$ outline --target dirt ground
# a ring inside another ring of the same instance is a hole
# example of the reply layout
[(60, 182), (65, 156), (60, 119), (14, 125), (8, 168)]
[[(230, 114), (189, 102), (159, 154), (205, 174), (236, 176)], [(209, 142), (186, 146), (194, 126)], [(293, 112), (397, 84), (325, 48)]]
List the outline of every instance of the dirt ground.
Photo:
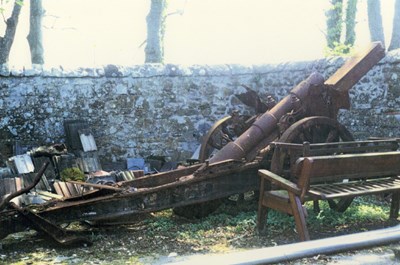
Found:
[[(255, 229), (256, 210), (257, 206), (256, 201), (248, 201), (239, 206), (227, 203), (218, 209), (216, 213), (206, 218), (192, 220), (177, 216), (170, 209), (157, 213), (140, 216), (130, 225), (97, 226), (90, 226), (86, 224), (70, 224), (69, 228), (76, 230), (93, 242), (92, 246), (83, 245), (67, 248), (56, 246), (33, 230), (11, 235), (1, 241), (0, 258), (0, 264), (130, 264), (163, 264), (174, 263), (193, 264), (193, 257), (227, 254), (237, 252), (298, 242), (298, 237), (293, 228), (293, 220), (288, 218), (273, 224), (267, 236), (258, 234)], [(400, 248), (400, 243), (391, 245), (356, 251), (329, 256), (324, 255), (288, 262), (281, 264), (400, 264), (400, 260), (396, 260), (394, 252)], [(315, 239), (358, 232), (374, 230), (397, 225), (399, 221), (389, 221), (379, 218), (370, 221), (356, 222), (345, 227), (333, 226), (329, 222), (323, 222), (321, 226), (310, 231), (311, 238)]]

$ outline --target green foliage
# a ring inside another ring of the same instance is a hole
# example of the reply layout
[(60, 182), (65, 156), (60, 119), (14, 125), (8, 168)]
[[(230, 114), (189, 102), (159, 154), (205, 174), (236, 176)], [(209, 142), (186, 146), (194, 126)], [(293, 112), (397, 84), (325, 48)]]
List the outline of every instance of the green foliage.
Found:
[(355, 29), (356, 21), (355, 21), (357, 10), (357, 4), (358, 0), (349, 0), (347, 1), (346, 18), (345, 22), (346, 26), (346, 30), (345, 41), (344, 43), (348, 45), (354, 45), (355, 40), (356, 36), (355, 33)]
[(71, 168), (67, 168), (61, 171), (60, 176), (62, 181), (71, 181), (69, 180), (78, 181), (85, 181), (85, 176), (83, 172), (78, 168), (77, 167), (73, 167)]
[[(297, 235), (293, 233), (295, 226), (294, 218), (286, 214), (274, 210), (270, 210), (268, 214), (267, 223), (269, 237), (257, 236), (256, 228), (257, 210), (257, 203), (254, 201), (236, 205), (224, 204), (214, 213), (205, 218), (192, 220), (182, 219), (174, 215), (171, 210), (155, 213), (154, 218), (145, 220), (146, 234), (150, 237), (161, 237), (173, 239), (180, 244), (191, 246), (193, 250), (218, 252), (225, 251), (234, 245), (237, 246), (245, 246), (251, 242), (261, 242), (257, 240), (272, 240), (278, 237), (290, 239), (294, 237), (297, 241)], [(307, 221), (310, 231), (317, 233), (323, 233), (327, 230), (331, 230), (333, 234), (340, 231), (344, 227), (353, 232), (360, 232), (367, 228), (368, 225), (384, 221), (388, 219), (389, 206), (385, 203), (381, 203), (375, 198), (363, 197), (365, 198), (356, 198), (348, 209), (343, 214), (330, 209), (327, 202), (320, 201), (320, 206), (321, 210), (318, 214), (313, 212), (313, 206), (312, 202), (308, 202), (305, 206), (308, 212), (308, 216)]]
[(334, 42), (333, 44), (333, 48), (325, 47), (324, 53), (326, 57), (335, 56), (352, 56), (354, 53), (354, 47), (350, 44), (347, 45), (342, 43)]
[[(3, 6), (9, 3), (11, 1), (9, 0), (2, 0), (0, 3), (0, 14), (3, 18), (5, 21), (4, 15), (5, 10), (6, 12), (6, 8)], [(23, 0), (15, 0), (15, 4), (20, 5), (18, 6), (23, 6), (24, 4)]]
[(360, 223), (360, 224), (364, 223), (380, 221), (387, 219), (387, 215), (389, 210), (388, 206), (382, 206), (372, 202), (368, 202), (368, 200), (364, 198), (357, 198), (352, 204), (344, 213), (340, 213), (330, 209), (327, 202), (320, 202), (321, 211), (318, 214), (312, 213), (312, 207), (311, 203), (307, 204), (310, 213), (307, 220), (310, 226), (314, 226), (317, 227), (323, 225), (334, 227), (337, 226), (352, 225)]
[(334, 43), (336, 42), (340, 42), (340, 39), (342, 31), (342, 25), (343, 21), (342, 17), (343, 11), (343, 0), (331, 0), (331, 6), (329, 10), (327, 10), (325, 14), (327, 19), (326, 21), (327, 29), (326, 39), (327, 41), (327, 46), (332, 49), (334, 48)]

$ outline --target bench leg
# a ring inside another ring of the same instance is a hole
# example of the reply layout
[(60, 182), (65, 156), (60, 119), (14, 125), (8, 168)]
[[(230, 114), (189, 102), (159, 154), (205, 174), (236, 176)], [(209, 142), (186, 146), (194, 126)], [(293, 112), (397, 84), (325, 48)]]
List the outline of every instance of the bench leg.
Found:
[(260, 234), (264, 234), (265, 232), (265, 228), (267, 213), (267, 207), (263, 205), (265, 193), (264, 193), (268, 188), (267, 184), (264, 178), (261, 178), (260, 184), (259, 197), (258, 209), (257, 218), (257, 227), (258, 231)]
[(257, 217), (257, 227), (259, 234), (265, 234), (266, 226), (266, 220), (268, 212), (268, 211), (267, 207), (262, 206), (260, 201)]
[(289, 196), (290, 202), (292, 209), (297, 231), (299, 234), (301, 242), (302, 241), (310, 240), (310, 239), (308, 231), (306, 224), (306, 220), (303, 206), (299, 197), (289, 192)]
[(394, 192), (392, 195), (391, 203), (390, 214), (390, 218), (397, 219), (399, 215), (400, 197), (400, 192)]
[(316, 214), (317, 213), (321, 212), (319, 204), (319, 201), (317, 200), (313, 200), (313, 210)]

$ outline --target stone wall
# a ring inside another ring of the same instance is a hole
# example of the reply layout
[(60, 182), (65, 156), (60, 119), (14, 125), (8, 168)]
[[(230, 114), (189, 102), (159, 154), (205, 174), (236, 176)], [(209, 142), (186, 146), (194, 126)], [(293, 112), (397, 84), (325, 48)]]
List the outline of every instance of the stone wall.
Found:
[[(64, 142), (65, 136), (63, 125), (64, 120), (83, 119), (87, 121), (94, 134), (102, 160), (121, 161), (128, 157), (145, 157), (149, 155), (163, 155), (173, 160), (182, 160), (190, 157), (199, 144), (200, 137), (209, 129), (214, 122), (222, 117), (230, 114), (233, 109), (238, 109), (243, 113), (251, 113), (251, 109), (244, 107), (234, 95), (245, 91), (241, 84), (249, 86), (265, 97), (270, 94), (278, 100), (282, 99), (292, 88), (314, 71), (319, 71), (327, 78), (344, 63), (343, 57), (304, 62), (285, 63), (276, 65), (255, 65), (251, 66), (235, 65), (196, 65), (185, 67), (177, 65), (143, 65), (124, 68), (112, 65), (97, 69), (87, 69), (65, 70), (61, 68), (42, 70), (9, 71), (5, 69), (0, 70), (0, 127), (1, 151), (4, 155), (6, 147), (10, 147), (16, 141), (26, 144), (35, 144), (39, 145)], [(339, 119), (354, 135), (357, 139), (365, 139), (370, 136), (399, 137), (398, 131), (400, 112), (400, 53), (391, 53), (369, 72), (350, 92), (352, 109), (341, 111)]]

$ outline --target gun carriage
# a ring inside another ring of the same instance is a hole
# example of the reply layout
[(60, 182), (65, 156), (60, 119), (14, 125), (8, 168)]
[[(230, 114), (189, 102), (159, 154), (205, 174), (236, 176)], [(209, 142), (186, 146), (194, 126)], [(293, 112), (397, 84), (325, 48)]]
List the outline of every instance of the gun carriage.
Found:
[[(270, 97), (264, 104), (251, 89), (239, 96), (243, 103), (253, 106), (259, 114), (246, 120), (236, 113), (215, 123), (206, 136), (201, 147), (199, 163), (167, 172), (152, 174), (131, 180), (117, 183), (111, 186), (86, 183), (73, 183), (83, 187), (92, 187), (91, 191), (70, 198), (56, 199), (37, 206), (19, 207), (9, 201), (34, 187), (29, 187), (8, 196), (0, 203), (0, 238), (29, 227), (45, 232), (58, 242), (66, 245), (84, 241), (84, 239), (60, 228), (59, 224), (80, 221), (103, 222), (131, 216), (137, 214), (162, 210), (168, 208), (174, 208), (177, 213), (184, 214), (187, 209), (197, 209), (190, 214), (197, 216), (205, 215), (218, 206), (221, 198), (259, 189), (259, 181), (257, 171), (261, 168), (271, 168), (276, 172), (287, 171), (289, 162), (294, 159), (289, 152), (274, 152), (274, 141), (290, 143), (323, 143), (353, 141), (351, 133), (337, 121), (338, 110), (350, 108), (349, 90), (376, 64), (385, 56), (384, 49), (380, 43), (372, 43), (368, 48), (351, 58), (326, 81), (320, 73), (313, 73), (306, 79), (293, 88), (287, 96), (277, 103)], [(45, 164), (37, 174), (37, 181), (46, 168)], [(232, 126), (228, 132), (227, 126)]]

